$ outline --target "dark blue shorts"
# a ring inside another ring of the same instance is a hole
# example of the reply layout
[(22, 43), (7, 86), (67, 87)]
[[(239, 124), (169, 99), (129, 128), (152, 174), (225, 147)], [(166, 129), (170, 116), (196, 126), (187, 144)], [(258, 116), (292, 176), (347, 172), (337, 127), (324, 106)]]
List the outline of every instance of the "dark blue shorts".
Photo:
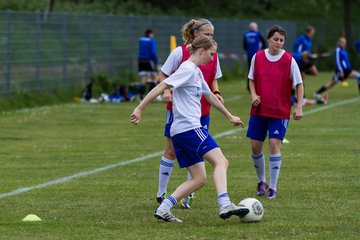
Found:
[(249, 120), (247, 133), (247, 137), (254, 140), (263, 141), (266, 139), (267, 134), (269, 134), (269, 138), (275, 138), (283, 140), (284, 139), (289, 121), (288, 119), (278, 119), (266, 117), (259, 116), (255, 116), (251, 115)]
[[(173, 121), (173, 115), (172, 111), (167, 110), (166, 113), (166, 122), (165, 126), (164, 135), (166, 137), (171, 137), (170, 133), (170, 129)], [(201, 116), (200, 122), (204, 129), (208, 131), (210, 123), (210, 116), (208, 115), (206, 116)]]
[(177, 134), (172, 137), (172, 141), (173, 143), (176, 156), (180, 168), (186, 168), (191, 166), (200, 162), (204, 162), (203, 156), (208, 152), (213, 149), (219, 147), (216, 142), (208, 132), (208, 131), (203, 128), (198, 128)]

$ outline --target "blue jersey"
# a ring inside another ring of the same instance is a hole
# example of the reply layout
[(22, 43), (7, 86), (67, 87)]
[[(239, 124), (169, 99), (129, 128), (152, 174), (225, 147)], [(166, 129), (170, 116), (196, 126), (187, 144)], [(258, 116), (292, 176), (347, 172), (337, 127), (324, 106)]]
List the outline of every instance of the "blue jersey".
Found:
[(246, 50), (247, 58), (250, 59), (253, 57), (253, 56), (257, 51), (265, 48), (265, 42), (261, 35), (258, 31), (250, 30), (244, 33), (243, 42), (244, 50)]
[(351, 70), (351, 66), (348, 55), (347, 51), (340, 46), (338, 45), (335, 50), (335, 58), (336, 68), (336, 72), (343, 73), (345, 72), (343, 71), (347, 71)]
[(155, 63), (153, 64), (158, 64), (157, 51), (157, 45), (155, 40), (153, 39), (155, 38), (148, 37), (144, 36), (146, 37), (139, 38), (139, 49), (138, 60), (148, 61), (152, 61)]
[(301, 34), (303, 35), (298, 36), (295, 41), (293, 45), (293, 55), (294, 59), (298, 62), (302, 59), (302, 57), (301, 53), (306, 51), (310, 53), (311, 53), (312, 43), (312, 39), (306, 36), (306, 34)]

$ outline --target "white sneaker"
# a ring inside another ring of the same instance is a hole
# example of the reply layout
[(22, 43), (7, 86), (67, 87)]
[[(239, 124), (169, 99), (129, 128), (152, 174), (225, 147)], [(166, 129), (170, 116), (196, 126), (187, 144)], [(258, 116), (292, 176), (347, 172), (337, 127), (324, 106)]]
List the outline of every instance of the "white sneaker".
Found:
[(183, 221), (177, 218), (172, 214), (170, 210), (166, 210), (158, 208), (155, 211), (154, 216), (155, 218), (160, 219), (167, 222), (181, 222)]
[(320, 100), (322, 97), (322, 95), (317, 93), (314, 93), (314, 98)]
[(237, 206), (235, 204), (231, 203), (232, 204), (224, 208), (220, 208), (219, 218), (226, 219), (234, 215), (242, 217), (248, 214), (249, 213), (249, 209), (245, 207)]

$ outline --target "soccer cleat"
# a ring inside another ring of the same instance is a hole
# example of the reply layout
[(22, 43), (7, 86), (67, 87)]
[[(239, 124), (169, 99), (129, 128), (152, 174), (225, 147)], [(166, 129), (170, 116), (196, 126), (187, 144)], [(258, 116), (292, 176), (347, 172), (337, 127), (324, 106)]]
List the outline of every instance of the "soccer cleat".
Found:
[(183, 221), (177, 218), (172, 214), (170, 210), (166, 210), (158, 208), (155, 211), (154, 216), (155, 218), (160, 219), (166, 222), (172, 222), (170, 223), (177, 222), (181, 222)]
[(314, 93), (314, 98), (317, 99), (321, 99), (322, 98), (321, 94), (317, 93)]
[(192, 202), (194, 198), (192, 195), (189, 195), (187, 196), (183, 199), (181, 201), (181, 206), (186, 209), (190, 209), (191, 207)]
[(258, 196), (262, 196), (265, 195), (266, 188), (267, 190), (269, 186), (267, 186), (269, 185), (265, 182), (262, 181), (258, 183), (257, 188), (257, 194)]
[(328, 98), (329, 98), (329, 94), (327, 93), (325, 93), (322, 98), (321, 101), (322, 99), (323, 104), (327, 104)]
[(156, 198), (156, 202), (160, 204), (161, 204), (163, 200), (165, 200), (167, 196), (166, 197), (166, 193), (162, 194), (164, 195), (158, 196)]
[(268, 200), (269, 199), (273, 199), (276, 198), (277, 192), (271, 188), (270, 187), (267, 195)]
[(232, 203), (228, 206), (223, 208), (220, 208), (219, 218), (226, 219), (232, 216), (232, 215), (236, 215), (237, 216), (242, 217), (248, 214), (249, 213), (249, 209), (245, 207), (240, 206), (236, 206), (236, 205)]

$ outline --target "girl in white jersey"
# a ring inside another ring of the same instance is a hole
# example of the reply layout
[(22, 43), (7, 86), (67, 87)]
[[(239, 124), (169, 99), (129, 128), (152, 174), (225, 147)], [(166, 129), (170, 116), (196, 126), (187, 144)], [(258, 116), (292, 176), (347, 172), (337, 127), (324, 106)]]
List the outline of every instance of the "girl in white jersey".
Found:
[(192, 51), (190, 58), (186, 61), (182, 63), (177, 71), (159, 84), (152, 90), (146, 96), (143, 100), (135, 109), (131, 115), (131, 122), (137, 125), (140, 121), (142, 112), (146, 107), (152, 101), (166, 89), (173, 88), (173, 115), (174, 119), (170, 132), (172, 138), (177, 160), (181, 168), (187, 168), (193, 177), (180, 185), (172, 194), (165, 199), (155, 211), (154, 216), (159, 219), (169, 222), (183, 222), (172, 215), (170, 209), (175, 206), (178, 201), (193, 192), (205, 185), (206, 175), (204, 157), (214, 168), (213, 178), (217, 195), (217, 199), (220, 210), (219, 215), (223, 220), (233, 215), (242, 216), (246, 215), (249, 211), (249, 209), (237, 206), (232, 203), (227, 192), (227, 175), (228, 161), (223, 154), (217, 144), (211, 136), (202, 126), (200, 122), (201, 112), (201, 105), (200, 100), (203, 94), (207, 101), (222, 113), (235, 126), (240, 125), (244, 127), (243, 123), (240, 118), (232, 115), (217, 98), (211, 91), (204, 79), (202, 73), (198, 67), (211, 61), (216, 51), (216, 43), (212, 38), (205, 36), (198, 36), (189, 47)]
[[(192, 19), (183, 26), (181, 31), (184, 44), (174, 49), (168, 57), (161, 69), (160, 77), (160, 81), (162, 81), (175, 72), (179, 67), (182, 62), (187, 60), (191, 55), (186, 50), (186, 44), (191, 44), (196, 37), (202, 35), (213, 37), (214, 31), (214, 26), (209, 20), (202, 18), (200, 19)], [(172, 123), (173, 115), (171, 107), (172, 97), (172, 93), (170, 89), (164, 91), (164, 99), (167, 103), (166, 120), (164, 135), (166, 138), (166, 144), (163, 156), (161, 157), (159, 167), (159, 175), (158, 188), (156, 200), (160, 204), (165, 199), (167, 191), (167, 187), (171, 176), (174, 164), (176, 158), (171, 136), (170, 135), (170, 130)], [(218, 83), (217, 79), (221, 78), (222, 76), (219, 59), (216, 53), (213, 60), (207, 64), (200, 66), (200, 68), (209, 87), (219, 100), (223, 103), (223, 100), (218, 89)], [(200, 120), (203, 127), (208, 130), (210, 123), (210, 105), (203, 99), (201, 100), (202, 106), (202, 115)], [(185, 208), (190, 208), (194, 197), (194, 193), (192, 193), (181, 200), (181, 206)], [(188, 171), (187, 178), (191, 180), (191, 175)]]

